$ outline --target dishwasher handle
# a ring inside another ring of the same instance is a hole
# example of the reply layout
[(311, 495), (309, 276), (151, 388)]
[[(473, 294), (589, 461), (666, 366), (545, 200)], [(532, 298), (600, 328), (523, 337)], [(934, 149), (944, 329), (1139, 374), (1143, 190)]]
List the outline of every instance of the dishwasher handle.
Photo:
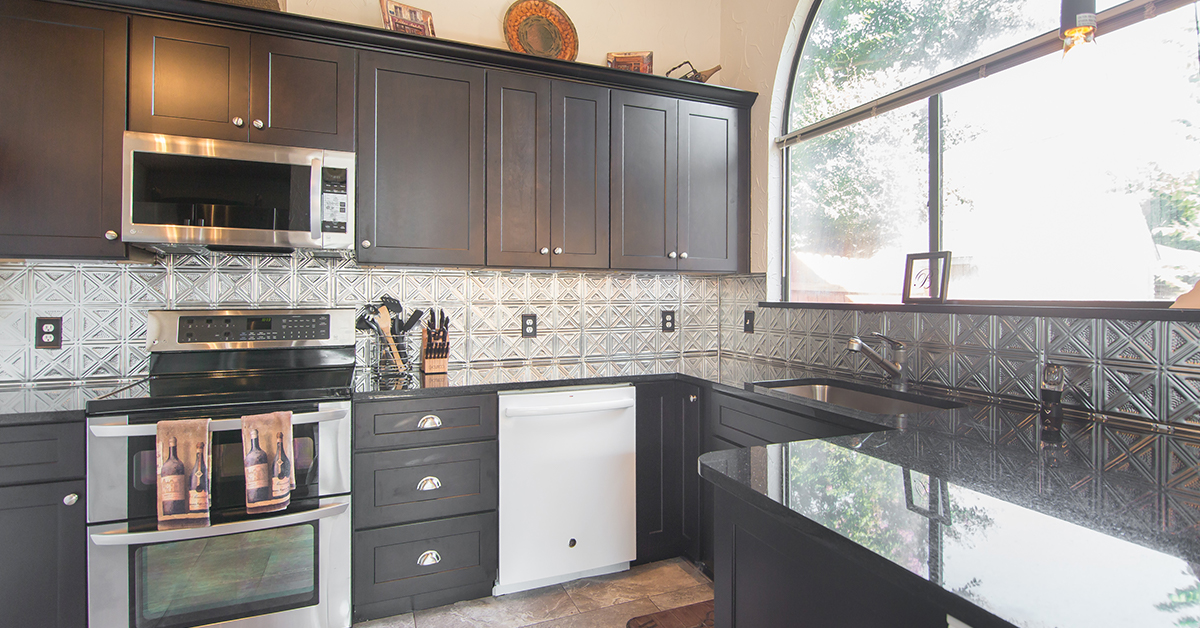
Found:
[(609, 411), (614, 410), (622, 410), (634, 407), (636, 401), (631, 398), (611, 401), (557, 405), (528, 406), (508, 407), (505, 411), (505, 415), (510, 418), (529, 417)]

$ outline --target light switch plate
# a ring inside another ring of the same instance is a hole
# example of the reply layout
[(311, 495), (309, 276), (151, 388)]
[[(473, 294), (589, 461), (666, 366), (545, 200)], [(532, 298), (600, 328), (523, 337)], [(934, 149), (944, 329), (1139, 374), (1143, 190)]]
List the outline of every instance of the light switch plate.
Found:
[(743, 329), (744, 333), (754, 333), (755, 313), (753, 310), (747, 310), (744, 312)]
[(675, 311), (671, 310), (661, 310), (661, 328), (663, 332), (671, 332), (675, 331), (676, 323)]
[(537, 314), (523, 314), (521, 317), (521, 336), (524, 338), (533, 338), (537, 337)]
[(35, 348), (40, 349), (52, 349), (56, 350), (62, 348), (62, 317), (36, 317), (35, 322)]

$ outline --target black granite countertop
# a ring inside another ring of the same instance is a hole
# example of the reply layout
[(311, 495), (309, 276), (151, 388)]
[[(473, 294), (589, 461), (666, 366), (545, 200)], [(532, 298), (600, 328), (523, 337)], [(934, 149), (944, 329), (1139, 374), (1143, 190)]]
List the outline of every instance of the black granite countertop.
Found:
[(124, 381), (82, 382), (54, 382), (0, 386), (0, 426), (57, 423), (83, 421), (85, 404), (89, 400), (112, 392), (128, 385), (134, 380)]
[[(1115, 417), (1075, 415), (1064, 420), (1061, 444), (1043, 443), (1036, 405), (960, 398), (961, 408), (872, 418), (890, 429), (864, 434), (707, 453), (700, 457), (701, 475), (712, 483), (773, 514), (802, 533), (832, 532), (869, 551), (869, 560), (893, 564), (1016, 625), (1028, 627), (1192, 626), (1200, 613), (1200, 480), (1197, 475), (1200, 441), (1190, 435), (1140, 428)], [(829, 405), (776, 392), (770, 395), (786, 402), (829, 409)], [(871, 416), (849, 411), (856, 419)]]

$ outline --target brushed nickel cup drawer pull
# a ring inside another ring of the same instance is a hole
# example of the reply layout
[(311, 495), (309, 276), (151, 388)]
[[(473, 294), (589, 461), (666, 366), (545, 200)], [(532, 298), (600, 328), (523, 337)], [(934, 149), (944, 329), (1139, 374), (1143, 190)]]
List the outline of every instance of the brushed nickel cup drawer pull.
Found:
[(418, 424), (418, 429), (436, 429), (442, 427), (442, 420), (436, 415), (429, 414), (421, 418)]
[(423, 553), (418, 559), (417, 564), (421, 566), (431, 566), (441, 562), (441, 555), (435, 550), (430, 550)]
[(427, 476), (418, 482), (417, 489), (419, 491), (430, 491), (439, 489), (442, 486), (440, 480), (434, 476)]

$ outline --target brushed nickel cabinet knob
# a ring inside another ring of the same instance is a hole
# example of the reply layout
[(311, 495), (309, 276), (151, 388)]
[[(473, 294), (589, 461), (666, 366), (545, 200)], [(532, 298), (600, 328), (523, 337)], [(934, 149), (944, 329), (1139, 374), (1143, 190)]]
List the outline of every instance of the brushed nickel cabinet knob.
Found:
[(263, 121), (259, 119), (255, 119), (252, 123), (255, 129), (263, 129), (265, 125)]
[(370, 248), (372, 245), (370, 241), (368, 240), (363, 240), (362, 243), (362, 247), (365, 248)]
[(244, 122), (243, 118), (234, 116), (231, 121), (235, 126), (240, 128), (244, 126)]
[(674, 251), (670, 252), (669, 252), (667, 256), (671, 259), (675, 259), (677, 257), (677, 253)]
[(687, 252), (683, 252), (680, 254), (680, 258), (682, 259), (686, 259), (688, 258), (688, 254)]
[(111, 230), (105, 232), (104, 236), (107, 240), (111, 241), (115, 241), (118, 237), (118, 232)]
[(72, 493), (65, 496), (62, 501), (66, 506), (71, 506), (77, 503), (79, 498), (76, 493)]
[(553, 251), (555, 255), (561, 255), (563, 252), (563, 248), (561, 247), (556, 247)]
[(550, 252), (549, 248), (545, 247), (542, 247), (539, 251), (541, 255), (546, 255)]

